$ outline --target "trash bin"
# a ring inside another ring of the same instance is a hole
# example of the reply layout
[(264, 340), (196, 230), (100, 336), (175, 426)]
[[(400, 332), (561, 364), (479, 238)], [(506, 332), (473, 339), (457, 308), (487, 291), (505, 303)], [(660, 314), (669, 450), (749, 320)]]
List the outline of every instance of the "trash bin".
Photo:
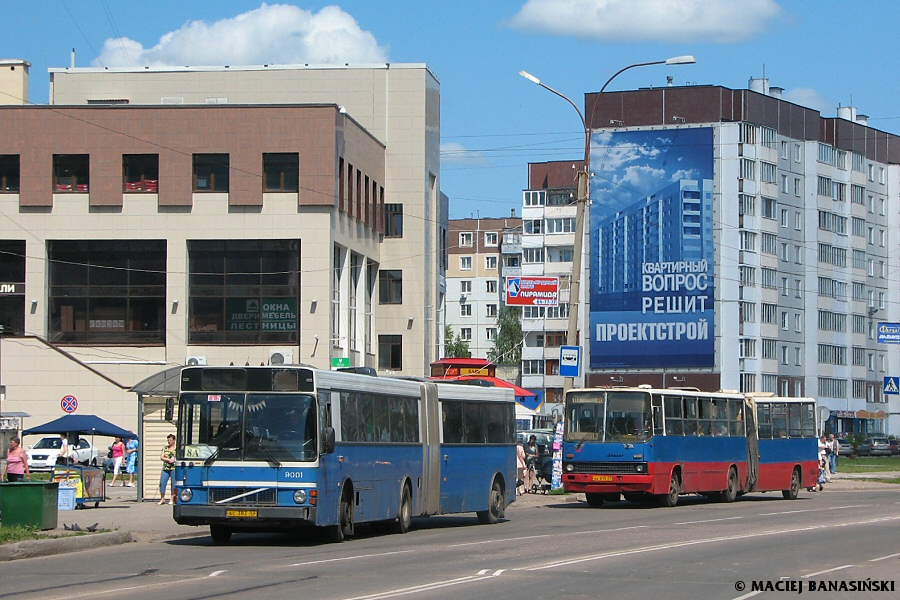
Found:
[(58, 482), (18, 482), (16, 483), (0, 483), (0, 522), (4, 527), (14, 526), (31, 527), (43, 530), (53, 529), (57, 528), (58, 510)]

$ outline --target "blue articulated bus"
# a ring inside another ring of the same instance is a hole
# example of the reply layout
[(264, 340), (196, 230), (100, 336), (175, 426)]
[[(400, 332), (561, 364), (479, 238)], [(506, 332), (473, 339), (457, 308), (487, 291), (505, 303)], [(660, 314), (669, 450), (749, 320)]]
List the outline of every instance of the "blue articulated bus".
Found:
[(815, 399), (746, 396), (735, 393), (711, 393), (685, 389), (653, 389), (649, 386), (569, 390), (566, 396), (562, 481), (566, 491), (585, 493), (589, 506), (594, 507), (623, 498), (630, 502), (656, 501), (665, 506), (676, 506), (680, 494), (697, 493), (722, 502), (732, 502), (741, 494), (751, 492), (781, 491), (786, 499), (795, 499), (801, 487), (814, 487), (817, 473), (816, 404)]
[(327, 528), (327, 536), (336, 542), (353, 535), (356, 524), (392, 520), (396, 531), (406, 533), (414, 516), (475, 512), (482, 523), (495, 523), (504, 516), (505, 505), (514, 500), (516, 468), (513, 391), (321, 370), (303, 366), (242, 367), (185, 367), (181, 374), (175, 478), (177, 500), (173, 515), (179, 524), (209, 527), (214, 543), (227, 543), (234, 531), (286, 530), (308, 525)]

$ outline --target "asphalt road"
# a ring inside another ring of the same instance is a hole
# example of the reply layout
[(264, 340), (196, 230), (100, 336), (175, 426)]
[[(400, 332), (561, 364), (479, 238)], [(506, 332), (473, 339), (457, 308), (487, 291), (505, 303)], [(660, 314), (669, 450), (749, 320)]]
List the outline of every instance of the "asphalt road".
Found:
[[(407, 535), (390, 534), (381, 527), (364, 528), (353, 541), (327, 545), (303, 535), (235, 535), (230, 546), (216, 547), (201, 529), (193, 537), (112, 547), (66, 555), (0, 563), (0, 599), (151, 598), (322, 598), (372, 600), (380, 598), (565, 598), (651, 598), (684, 599), (774, 597), (787, 592), (757, 593), (759, 586), (803, 587), (804, 593), (818, 597), (896, 598), (900, 593), (900, 497), (894, 488), (803, 493), (797, 501), (782, 501), (780, 494), (750, 495), (731, 505), (711, 503), (696, 497), (682, 497), (678, 507), (667, 509), (621, 503), (594, 510), (579, 502), (515, 505), (508, 510), (506, 522), (491, 526), (478, 525), (474, 515), (414, 520), (415, 529)], [(850, 586), (858, 582), (887, 582), (894, 592), (810, 592), (810, 585)]]

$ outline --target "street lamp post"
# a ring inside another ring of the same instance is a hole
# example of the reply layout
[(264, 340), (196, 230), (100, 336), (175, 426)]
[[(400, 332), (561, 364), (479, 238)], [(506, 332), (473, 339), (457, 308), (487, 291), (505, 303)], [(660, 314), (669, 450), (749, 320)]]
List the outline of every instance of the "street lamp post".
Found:
[[(560, 92), (543, 83), (540, 79), (523, 70), (519, 72), (521, 76), (565, 100), (577, 111), (584, 130), (584, 159), (582, 167), (577, 174), (576, 191), (576, 226), (573, 252), (572, 273), (569, 295), (569, 308), (566, 344), (572, 346), (578, 345), (578, 325), (577, 321), (580, 297), (583, 245), (586, 207), (590, 199), (590, 145), (592, 121), (598, 98), (618, 75), (627, 70), (638, 67), (662, 64), (670, 65), (691, 64), (696, 62), (694, 56), (686, 55), (662, 60), (631, 64), (619, 70), (604, 83), (597, 95), (588, 119), (574, 101)], [(563, 390), (567, 391), (574, 386), (574, 377), (565, 377)]]

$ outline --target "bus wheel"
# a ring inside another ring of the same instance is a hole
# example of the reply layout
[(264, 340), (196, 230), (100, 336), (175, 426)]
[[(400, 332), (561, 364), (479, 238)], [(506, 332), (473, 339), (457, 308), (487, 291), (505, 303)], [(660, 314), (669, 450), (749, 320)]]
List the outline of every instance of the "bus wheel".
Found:
[(500, 484), (494, 479), (489, 495), (489, 509), (484, 511), (478, 511), (476, 514), (480, 523), (485, 524), (497, 524), (503, 515), (503, 496)]
[(224, 545), (230, 542), (232, 531), (226, 526), (218, 524), (210, 524), (210, 535), (214, 544), (217, 545)]
[(680, 493), (680, 483), (677, 474), (673, 472), (671, 479), (668, 493), (657, 496), (661, 506), (669, 507), (673, 507), (677, 505), (679, 493)]
[(411, 496), (409, 487), (405, 484), (402, 491), (398, 517), (395, 529), (399, 533), (404, 534), (409, 531), (411, 523), (411, 514), (412, 510), (411, 505)]
[(352, 507), (351, 501), (346, 492), (341, 496), (338, 515), (338, 524), (327, 527), (326, 536), (327, 540), (334, 543), (338, 543), (343, 542), (347, 537), (352, 537), (354, 533)]
[(738, 490), (737, 473), (733, 466), (729, 471), (726, 489), (720, 494), (719, 498), (722, 502), (729, 503), (734, 502), (737, 497)]
[(585, 496), (588, 506), (592, 508), (600, 508), (603, 503), (603, 495), (599, 493), (585, 493)]
[(799, 469), (794, 468), (792, 475), (790, 489), (782, 491), (782, 494), (785, 499), (794, 500), (798, 497), (799, 491), (801, 486)]

